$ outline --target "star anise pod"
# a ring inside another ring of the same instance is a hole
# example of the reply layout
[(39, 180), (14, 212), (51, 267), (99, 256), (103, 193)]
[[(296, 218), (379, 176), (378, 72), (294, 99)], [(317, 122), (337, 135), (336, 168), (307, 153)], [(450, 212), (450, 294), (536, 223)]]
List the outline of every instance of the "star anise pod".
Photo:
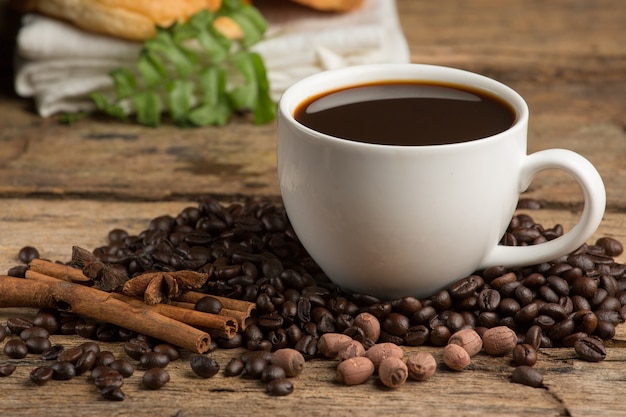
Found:
[(101, 290), (109, 292), (113, 291), (121, 287), (128, 279), (127, 274), (116, 266), (107, 264), (101, 261), (94, 255), (90, 252), (75, 245), (72, 249), (72, 264), (81, 268), (84, 275), (92, 281), (95, 287)]
[(152, 305), (163, 302), (168, 302), (177, 296), (182, 292), (200, 288), (204, 285), (208, 278), (208, 274), (183, 270), (184, 271), (165, 272), (161, 271), (149, 272), (138, 275), (125, 282), (122, 288), (121, 292), (126, 295), (136, 297), (142, 297), (147, 304)]

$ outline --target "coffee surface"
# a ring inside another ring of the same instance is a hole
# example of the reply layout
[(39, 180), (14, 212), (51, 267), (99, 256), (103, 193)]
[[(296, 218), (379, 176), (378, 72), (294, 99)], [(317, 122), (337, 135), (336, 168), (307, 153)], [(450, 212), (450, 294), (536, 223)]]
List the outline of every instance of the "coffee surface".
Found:
[(295, 119), (300, 123), (315, 130), (332, 136), (355, 141), (389, 145), (438, 145), (470, 141), (491, 136), (504, 131), (511, 127), (515, 120), (515, 113), (511, 106), (497, 97), (476, 90), (445, 84), (430, 84), (409, 81), (367, 84), (333, 91), (316, 96), (300, 104), (294, 114)]

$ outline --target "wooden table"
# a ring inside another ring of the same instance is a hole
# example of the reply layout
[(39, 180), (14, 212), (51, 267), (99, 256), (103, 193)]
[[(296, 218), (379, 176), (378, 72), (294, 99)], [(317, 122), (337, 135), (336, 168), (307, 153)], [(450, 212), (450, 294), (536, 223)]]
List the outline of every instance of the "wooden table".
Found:
[[(108, 231), (117, 227), (136, 232), (143, 230), (151, 218), (163, 214), (176, 214), (201, 194), (210, 194), (224, 200), (236, 200), (248, 196), (279, 197), (275, 164), (275, 125), (257, 126), (237, 121), (224, 128), (182, 129), (169, 126), (153, 129), (89, 118), (69, 127), (35, 116), (30, 103), (5, 92), (0, 101), (0, 273), (19, 263), (17, 253), (25, 244), (38, 247), (43, 258), (68, 261), (72, 244), (92, 249), (105, 243)], [(610, 236), (626, 243), (626, 30), (626, 11), (622, 0), (573, 1), (563, 0), (544, 1), (452, 0), (443, 2), (398, 0), (399, 14), (414, 62), (450, 65), (486, 74), (512, 86), (526, 98), (531, 108), (529, 152), (561, 146), (579, 152), (595, 164), (606, 182), (608, 204), (605, 219), (594, 237)], [(13, 376), (0, 379), (0, 411), (8, 416), (108, 415), (157, 416), (244, 415), (439, 415), (443, 416), (550, 415), (559, 416), (626, 415), (626, 384), (626, 326), (620, 325), (604, 362), (590, 363), (577, 360), (572, 349), (542, 349), (537, 366), (544, 375), (544, 388), (536, 389), (509, 382), (510, 360), (479, 355), (470, 369), (458, 374), (441, 369), (431, 380), (421, 383), (411, 382), (397, 390), (384, 389), (373, 379), (363, 386), (345, 387), (334, 382), (334, 362), (318, 360), (308, 362), (304, 373), (295, 380), (296, 390), (290, 397), (268, 397), (257, 381), (219, 376), (205, 380), (192, 376), (186, 357), (168, 366), (173, 380), (164, 388), (154, 392), (141, 389), (139, 376), (133, 376), (123, 387), (130, 398), (120, 403), (100, 400), (95, 388), (82, 377), (37, 388), (28, 383), (28, 374), (39, 359), (22, 360)], [(549, 227), (559, 223), (570, 229), (580, 214), (582, 197), (576, 183), (565, 175), (551, 172), (539, 175), (525, 196), (540, 200), (545, 208), (530, 213), (538, 222)], [(239, 352), (220, 350), (212, 354), (223, 365)], [(73, 345), (83, 341), (74, 337), (53, 336), (55, 342)], [(29, 311), (2, 310), (2, 319)], [(104, 346), (122, 355), (120, 345)], [(439, 358), (441, 350), (425, 347)], [(0, 353), (0, 364), (8, 360)]]

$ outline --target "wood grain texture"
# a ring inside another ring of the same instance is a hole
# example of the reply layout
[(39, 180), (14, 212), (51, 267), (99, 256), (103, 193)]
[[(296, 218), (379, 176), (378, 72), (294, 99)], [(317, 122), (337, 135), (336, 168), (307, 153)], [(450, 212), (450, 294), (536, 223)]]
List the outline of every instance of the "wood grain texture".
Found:
[[(275, 123), (257, 127), (239, 119), (224, 128), (179, 129), (170, 125), (152, 129), (90, 117), (72, 126), (59, 125), (55, 119), (42, 119), (34, 114), (29, 102), (5, 93), (0, 96), (0, 274), (19, 263), (16, 253), (26, 244), (37, 247), (45, 259), (69, 261), (72, 244), (91, 249), (106, 243), (107, 232), (118, 227), (135, 234), (145, 229), (150, 219), (163, 214), (174, 215), (194, 202), (198, 195), (210, 194), (226, 201), (261, 195), (279, 201), (275, 154)], [(528, 152), (557, 147), (573, 149), (589, 159), (600, 171), (607, 189), (607, 211), (599, 230), (588, 242), (607, 235), (626, 243), (626, 34), (626, 11), (621, 0), (572, 1), (566, 0), (505, 2), (493, 0), (430, 2), (410, 0), (397, 0), (399, 17), (409, 44), (413, 62), (448, 65), (482, 73), (510, 85), (525, 97), (531, 109)], [(15, 363), (19, 368), (9, 378), (0, 378), (0, 411), (9, 416), (192, 416), (221, 415), (292, 416), (296, 414), (319, 416), (435, 415), (440, 416), (626, 416), (624, 375), (626, 370), (626, 325), (619, 325), (604, 362), (590, 363), (579, 361), (571, 349), (542, 349), (537, 367), (544, 375), (544, 388), (535, 389), (510, 383), (510, 357), (494, 358), (480, 353), (466, 372), (451, 372), (441, 365), (437, 374), (425, 383), (409, 382), (396, 391), (384, 388), (373, 378), (363, 386), (343, 387), (334, 381), (334, 361), (310, 360), (303, 374), (295, 379), (295, 394), (280, 398), (268, 397), (259, 382), (244, 378), (226, 378), (221, 373), (208, 380), (197, 378), (188, 367), (189, 352), (168, 367), (172, 381), (158, 392), (142, 389), (140, 369), (123, 386), (129, 399), (120, 403), (103, 401), (86, 376), (37, 388), (28, 381), (28, 373), (42, 362), (36, 355), (14, 362), (0, 352), (0, 364)], [(540, 173), (524, 196), (541, 200), (545, 209), (526, 212), (545, 227), (561, 224), (569, 231), (576, 222), (582, 207), (579, 186), (563, 172)], [(212, 354), (222, 367), (242, 350), (218, 350)], [(0, 323), (14, 315), (33, 315), (32, 310), (0, 309)], [(53, 342), (73, 346), (85, 340), (77, 337), (53, 336)], [(103, 344), (103, 348), (124, 357), (120, 344)], [(13, 46), (2, 41), (0, 49), (8, 57)], [(6, 85), (6, 62), (2, 62), (2, 83)], [(439, 349), (428, 348), (441, 363)], [(626, 263), (626, 254), (617, 259)]]

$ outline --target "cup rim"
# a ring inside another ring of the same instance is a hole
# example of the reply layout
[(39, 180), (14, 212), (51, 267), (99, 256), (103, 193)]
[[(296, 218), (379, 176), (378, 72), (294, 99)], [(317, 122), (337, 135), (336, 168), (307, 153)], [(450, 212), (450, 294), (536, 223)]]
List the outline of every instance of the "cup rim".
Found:
[[(508, 136), (521, 129), (526, 129), (529, 115), (528, 105), (521, 95), (503, 83), (487, 76), (458, 68), (428, 64), (406, 63), (384, 63), (356, 65), (323, 71), (304, 78), (296, 82), (286, 89), (280, 98), (278, 104), (279, 115), (278, 122), (286, 122), (310, 136), (350, 146), (382, 148), (391, 150), (398, 149), (412, 149), (431, 150), (435, 148), (440, 150), (471, 146)], [(442, 82), (454, 86), (464, 86), (496, 96), (512, 107), (515, 112), (515, 120), (508, 129), (493, 135), (468, 141), (433, 145), (394, 145), (352, 141), (319, 132), (302, 124), (295, 119), (294, 113), (298, 105), (310, 99), (338, 89), (357, 86), (377, 81), (423, 81)]]

